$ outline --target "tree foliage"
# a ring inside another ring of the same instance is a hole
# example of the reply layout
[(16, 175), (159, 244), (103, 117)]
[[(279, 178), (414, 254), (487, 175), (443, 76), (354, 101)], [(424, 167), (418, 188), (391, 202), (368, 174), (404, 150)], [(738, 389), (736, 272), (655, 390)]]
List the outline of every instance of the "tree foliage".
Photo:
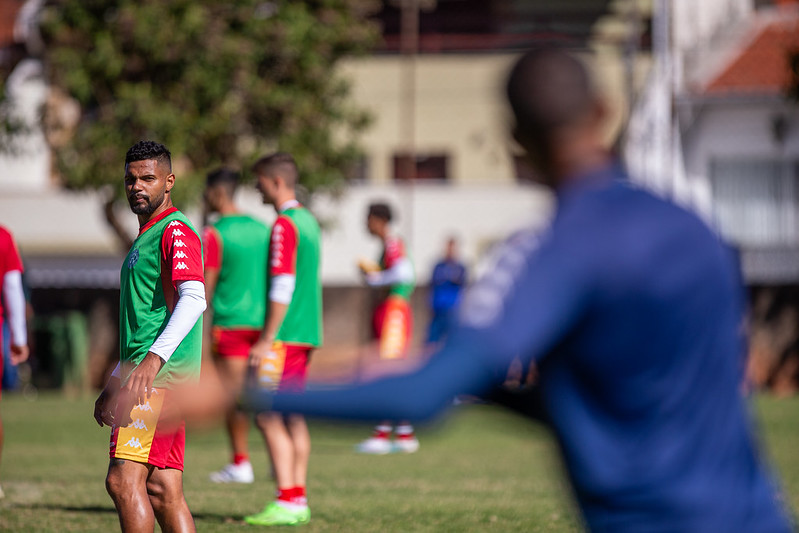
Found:
[[(372, 0), (254, 1), (220, 2), (216, 0), (62, 0), (48, 4), (41, 15), (41, 27), (46, 46), (46, 62), (49, 80), (54, 87), (76, 99), (81, 108), (80, 121), (66, 144), (55, 148), (57, 165), (67, 187), (78, 189), (97, 188), (109, 183), (119, 185), (124, 151), (138, 140), (148, 138), (169, 146), (179, 179), (197, 180), (215, 165), (226, 164), (247, 168), (256, 157), (276, 149), (292, 152), (300, 164), (304, 184), (311, 190), (340, 183), (348, 167), (358, 158), (357, 135), (369, 123), (368, 115), (349, 101), (349, 84), (336, 74), (336, 64), (342, 57), (366, 52), (376, 41), (377, 29), (366, 17), (379, 6)], [(196, 191), (200, 187), (179, 187)]]

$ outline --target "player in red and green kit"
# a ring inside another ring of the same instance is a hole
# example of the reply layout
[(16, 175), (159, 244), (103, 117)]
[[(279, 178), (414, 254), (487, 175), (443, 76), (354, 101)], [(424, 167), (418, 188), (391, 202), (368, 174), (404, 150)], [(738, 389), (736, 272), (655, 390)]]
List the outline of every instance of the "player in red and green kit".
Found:
[[(402, 239), (391, 232), (392, 212), (390, 206), (384, 203), (374, 203), (369, 206), (367, 218), (367, 229), (370, 234), (380, 239), (384, 247), (379, 264), (371, 264), (367, 261), (360, 261), (360, 266), (367, 284), (373, 287), (388, 287), (387, 298), (376, 307), (373, 319), (374, 336), (379, 340), (379, 359), (394, 360), (403, 358), (407, 355), (408, 347), (412, 333), (412, 316), (410, 298), (414, 289), (415, 277), (413, 265), (407, 253)], [(391, 421), (382, 421), (374, 430), (372, 436), (359, 444), (357, 450), (362, 453), (383, 455), (392, 452), (414, 453), (419, 449), (419, 443), (409, 422), (401, 421), (394, 429)], [(394, 442), (389, 441), (393, 429), (397, 432)]]
[(115, 505), (123, 531), (153, 531), (156, 519), (163, 530), (191, 532), (196, 529), (183, 493), (183, 461), (185, 442), (185, 427), (172, 391), (180, 385), (194, 383), (200, 376), (202, 332), (202, 314), (205, 309), (201, 240), (187, 218), (171, 204), (171, 191), (175, 184), (170, 152), (164, 145), (150, 141), (141, 141), (128, 150), (125, 161), (125, 191), (132, 210), (139, 217), (140, 231), (122, 266), (120, 278), (120, 362), (95, 403), (94, 416), (99, 425), (111, 425), (110, 461), (105, 485)]
[[(249, 351), (261, 335), (266, 309), (266, 283), (269, 228), (262, 222), (240, 211), (233, 200), (240, 180), (239, 173), (227, 168), (221, 168), (208, 174), (204, 196), (207, 213), (217, 213), (220, 217), (204, 230), (203, 247), (205, 254), (205, 276), (206, 298), (209, 304), (206, 314), (206, 336), (204, 347), (212, 353), (217, 374), (223, 386), (232, 391), (242, 391), (247, 374)], [(222, 483), (251, 483), (254, 479), (248, 447), (249, 416), (234, 407), (226, 414), (226, 426), (232, 450), (232, 459), (230, 463), (210, 476), (212, 481)]]
[[(259, 340), (250, 351), (250, 364), (257, 377), (258, 386), (272, 390), (289, 391), (302, 391), (305, 386), (309, 358), (312, 350), (322, 343), (322, 294), (320, 266), (321, 237), (318, 223), (311, 213), (296, 200), (295, 187), (298, 181), (298, 171), (293, 157), (285, 153), (277, 153), (258, 160), (253, 167), (264, 202), (274, 206), (279, 214), (272, 228), (269, 249), (269, 267), (267, 279), (268, 306), (265, 323)], [(306, 496), (307, 471), (311, 445), (306, 423), (302, 415), (263, 413), (255, 419), (263, 433), (272, 461), (277, 487), (277, 499), (268, 504), (262, 512), (244, 518), (246, 522), (255, 525), (295, 525), (307, 523), (311, 518)]]
[[(27, 342), (26, 312), (26, 303), (23, 290), (22, 277), (23, 266), (13, 235), (5, 228), (0, 225), (0, 346), (3, 345), (2, 333), (4, 316), (8, 317), (8, 323), (10, 335), (10, 362), (15, 365), (26, 361), (29, 355), (29, 350)], [(2, 419), (0, 419), (0, 453), (2, 450), (4, 434), (3, 432)], [(3, 359), (0, 353), (0, 380), (3, 375)], [(0, 487), (0, 498), (5, 497)]]

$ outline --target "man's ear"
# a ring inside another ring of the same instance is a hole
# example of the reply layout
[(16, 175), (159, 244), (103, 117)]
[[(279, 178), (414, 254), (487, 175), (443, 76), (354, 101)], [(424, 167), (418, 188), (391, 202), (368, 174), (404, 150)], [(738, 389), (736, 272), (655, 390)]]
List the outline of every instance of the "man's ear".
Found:
[(174, 186), (175, 180), (175, 175), (171, 172), (166, 178), (166, 192), (169, 193)]

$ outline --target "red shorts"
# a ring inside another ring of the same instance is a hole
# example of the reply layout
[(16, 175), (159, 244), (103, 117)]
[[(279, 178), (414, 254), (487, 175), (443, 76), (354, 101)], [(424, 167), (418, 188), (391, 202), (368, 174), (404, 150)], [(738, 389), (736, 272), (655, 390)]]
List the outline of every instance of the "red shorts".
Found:
[(256, 329), (225, 329), (218, 327), (212, 327), (212, 333), (213, 343), (212, 348), (214, 353), (218, 356), (224, 358), (245, 358), (249, 356), (250, 348), (256, 343), (260, 336), (262, 330)]
[(405, 357), (412, 334), (412, 316), (409, 302), (402, 297), (389, 297), (376, 308), (373, 319), (374, 334), (379, 341), (379, 353), (381, 359), (396, 359)]
[(263, 360), (258, 371), (257, 379), (259, 386), (272, 390), (298, 392), (305, 390), (308, 364), (313, 347), (302, 345), (286, 344), (276, 340), (268, 357)]
[(125, 427), (113, 426), (110, 442), (109, 458), (119, 458), (152, 465), (161, 468), (173, 468), (183, 470), (185, 446), (185, 424), (169, 401), (170, 392), (165, 388), (154, 389), (149, 399), (142, 405), (135, 406), (131, 412), (132, 423)]

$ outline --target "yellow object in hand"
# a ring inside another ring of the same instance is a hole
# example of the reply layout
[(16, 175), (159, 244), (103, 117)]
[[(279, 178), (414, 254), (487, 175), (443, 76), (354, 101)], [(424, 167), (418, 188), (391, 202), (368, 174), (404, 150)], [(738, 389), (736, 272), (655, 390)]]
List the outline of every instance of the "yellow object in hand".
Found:
[(379, 264), (374, 261), (367, 259), (363, 258), (358, 261), (358, 266), (362, 272), (367, 273), (377, 272), (381, 270)]

